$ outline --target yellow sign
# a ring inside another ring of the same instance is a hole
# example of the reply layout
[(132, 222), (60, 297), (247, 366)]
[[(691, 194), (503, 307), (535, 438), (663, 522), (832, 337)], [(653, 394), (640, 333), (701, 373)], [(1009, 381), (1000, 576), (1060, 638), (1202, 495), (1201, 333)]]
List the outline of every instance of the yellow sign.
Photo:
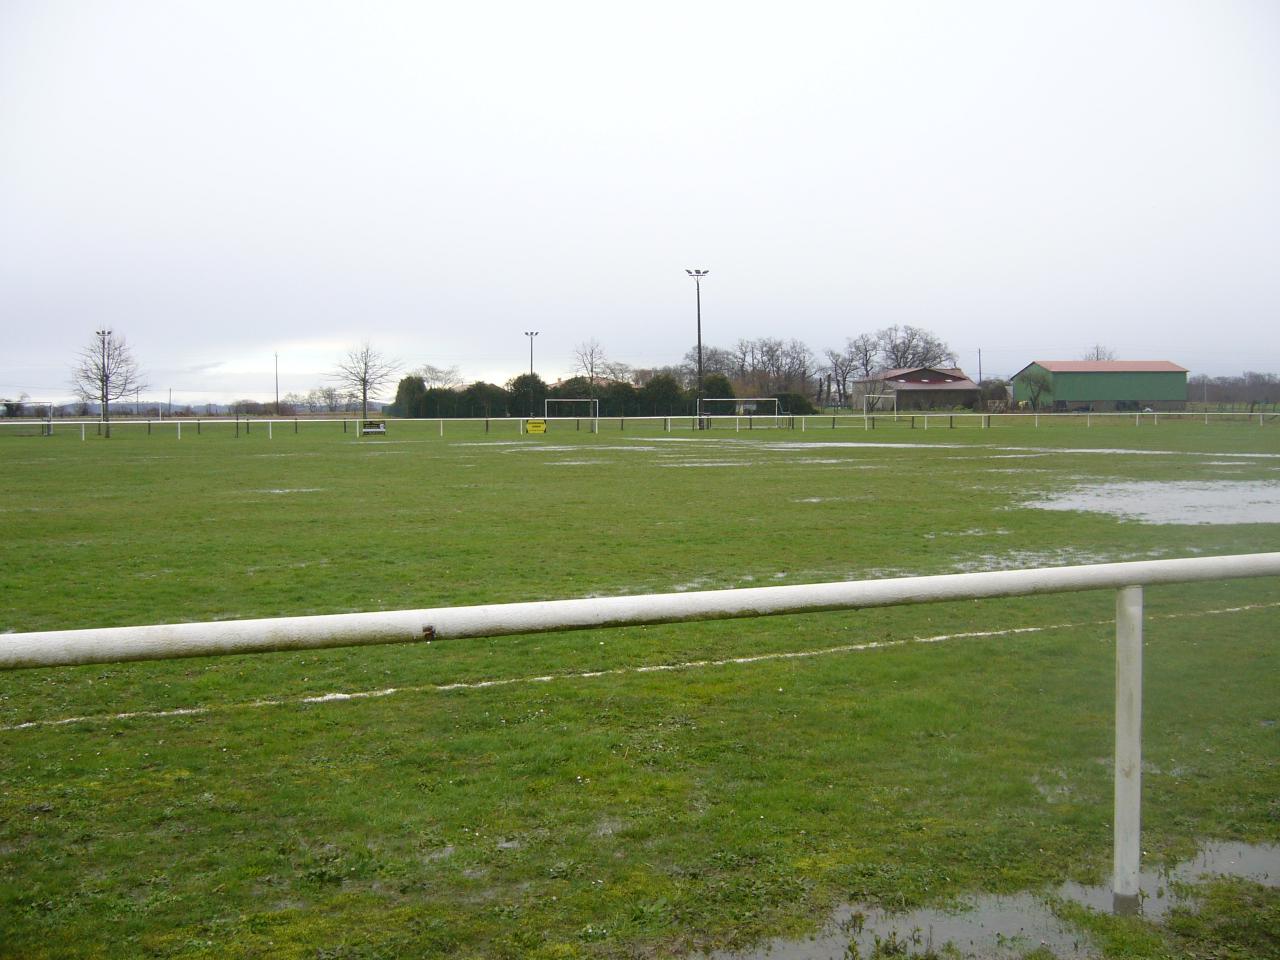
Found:
[(544, 434), (546, 431), (546, 421), (542, 419), (531, 419), (527, 421), (527, 432), (530, 434)]

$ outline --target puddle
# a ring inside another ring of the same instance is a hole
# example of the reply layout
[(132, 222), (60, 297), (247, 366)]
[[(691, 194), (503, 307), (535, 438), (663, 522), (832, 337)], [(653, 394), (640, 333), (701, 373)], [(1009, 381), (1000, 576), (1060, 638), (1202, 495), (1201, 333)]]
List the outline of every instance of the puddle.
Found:
[[(711, 955), (712, 960), (828, 960), (873, 957), (878, 943), (885, 957), (938, 956), (992, 960), (1019, 960), (1033, 950), (1046, 946), (1058, 960), (1087, 960), (1094, 955), (1082, 934), (1054, 916), (1040, 900), (1026, 893), (1012, 896), (975, 898), (958, 905), (957, 911), (921, 910), (894, 915), (877, 908), (842, 907), (833, 917), (827, 932), (807, 941), (777, 941), (760, 951), (746, 954), (719, 953)], [(953, 952), (941, 953), (948, 946)]]
[(997, 528), (993, 530), (986, 530), (979, 527), (956, 531), (938, 531), (924, 534), (924, 538), (930, 540), (938, 538), (1003, 536), (1010, 535), (1012, 531), (1002, 528)]
[(1231, 481), (1174, 481), (1170, 482), (1122, 482), (1079, 486), (1071, 490), (1027, 503), (1031, 507), (1050, 510), (1099, 512), (1151, 524), (1217, 524), (1280, 523), (1280, 483), (1268, 481), (1237, 482)]
[[(1240, 843), (1208, 843), (1194, 859), (1180, 863), (1168, 872), (1144, 871), (1140, 873), (1139, 888), (1140, 913), (1149, 920), (1162, 920), (1173, 907), (1189, 902), (1187, 898), (1179, 895), (1173, 884), (1193, 884), (1211, 878), (1228, 877), (1247, 879), (1270, 887), (1280, 886), (1280, 845), (1252, 845)], [(1111, 912), (1113, 899), (1110, 884), (1089, 887), (1067, 882), (1057, 891), (1058, 896), (1085, 905), (1101, 912)]]
[(792, 441), (778, 442), (762, 442), (761, 446), (766, 449), (785, 452), (800, 450), (833, 449), (859, 449), (863, 448), (896, 450), (907, 449), (962, 449), (965, 445), (946, 443), (875, 442), (843, 441)]
[(1141, 554), (1131, 553), (1113, 554), (1068, 547), (1040, 550), (1015, 550), (1004, 553), (972, 553), (965, 559), (950, 563), (950, 569), (955, 572), (966, 573), (1024, 569), (1034, 567), (1052, 567), (1107, 563), (1151, 558), (1159, 554), (1151, 552)]
[(589, 446), (585, 444), (547, 444), (536, 441), (512, 444), (508, 443), (493, 443), (492, 446), (507, 446), (513, 448), (503, 452), (571, 453), (579, 453), (588, 452), (592, 453), (610, 451), (638, 452), (653, 451), (656, 447), (636, 444), (627, 446), (607, 445), (592, 443)]
[(841, 471), (858, 470), (876, 470), (885, 469), (886, 464), (848, 460), (822, 461), (812, 460), (800, 460), (794, 462), (804, 464), (811, 463), (838, 466)]
[(659, 466), (666, 467), (689, 468), (702, 468), (739, 467), (752, 465), (752, 461), (695, 461), (692, 460), (684, 462), (663, 463)]
[[(707, 960), (839, 960), (873, 956), (878, 944), (885, 956), (915, 957), (934, 951), (949, 957), (1013, 960), (1039, 948), (1047, 948), (1057, 960), (1086, 960), (1099, 954), (1083, 932), (1055, 916), (1048, 903), (1054, 899), (1073, 901), (1107, 914), (1113, 910), (1111, 883), (1088, 887), (1069, 882), (1043, 896), (1027, 893), (1004, 896), (983, 895), (962, 898), (953, 908), (935, 908), (896, 913), (865, 905), (846, 904), (835, 911), (822, 931), (806, 940), (776, 940), (748, 953), (721, 951), (706, 955)], [(1180, 897), (1178, 886), (1216, 877), (1240, 877), (1270, 886), (1280, 886), (1280, 846), (1233, 843), (1209, 843), (1194, 858), (1166, 871), (1142, 872), (1140, 879), (1139, 911), (1149, 920), (1159, 921), (1175, 906), (1189, 901)]]

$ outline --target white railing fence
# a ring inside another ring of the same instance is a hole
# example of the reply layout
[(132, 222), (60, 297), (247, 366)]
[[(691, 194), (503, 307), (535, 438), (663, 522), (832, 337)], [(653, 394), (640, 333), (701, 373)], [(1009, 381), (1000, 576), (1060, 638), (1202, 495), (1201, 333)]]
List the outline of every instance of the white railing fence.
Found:
[[(602, 426), (624, 432), (629, 424), (664, 432), (708, 430), (738, 432), (756, 430), (782, 429), (802, 431), (849, 428), (867, 431), (890, 427), (920, 429), (990, 428), (1003, 425), (1028, 424), (1038, 428), (1043, 424), (1130, 424), (1138, 426), (1188, 422), (1242, 422), (1263, 426), (1280, 418), (1275, 411), (1032, 412), (900, 411), (872, 413), (774, 414), (694, 415), (633, 415), (534, 417), (483, 417), (375, 418), (388, 424), (430, 424), (441, 437), (449, 426), (473, 425), (487, 432), (513, 431), (524, 436), (529, 420), (541, 420), (551, 425), (553, 431), (570, 430), (599, 433)], [(330, 424), (357, 440), (363, 418), (352, 416), (261, 416), (257, 417), (205, 416), (113, 419), (109, 422), (83, 418), (0, 418), (0, 438), (29, 431), (48, 436), (77, 431), (81, 440), (107, 431), (145, 432), (182, 439), (185, 426), (187, 437), (209, 430), (221, 434), (265, 435), (271, 440), (276, 432), (299, 433), (302, 428)]]
[(1243, 555), (1162, 560), (834, 583), (301, 617), (0, 634), (0, 670), (457, 639), (719, 619), (739, 618), (1106, 589), (1116, 589), (1116, 702), (1113, 890), (1118, 910), (1136, 903), (1140, 858), (1141, 741), (1143, 586), (1280, 575), (1280, 552)]

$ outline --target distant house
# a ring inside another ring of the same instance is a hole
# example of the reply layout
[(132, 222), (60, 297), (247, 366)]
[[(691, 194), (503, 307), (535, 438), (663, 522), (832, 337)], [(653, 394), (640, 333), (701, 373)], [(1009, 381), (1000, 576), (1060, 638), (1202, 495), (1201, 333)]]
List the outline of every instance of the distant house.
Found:
[(849, 395), (852, 409), (863, 409), (866, 397), (866, 409), (873, 410), (893, 409), (904, 410), (951, 409), (958, 407), (976, 407), (980, 398), (980, 388), (960, 368), (914, 367), (876, 371), (870, 378), (851, 382)]
[(1185, 408), (1187, 397), (1187, 369), (1168, 361), (1053, 361), (1043, 360), (1030, 363), (1012, 377), (1015, 404), (1062, 411), (1180, 410)]

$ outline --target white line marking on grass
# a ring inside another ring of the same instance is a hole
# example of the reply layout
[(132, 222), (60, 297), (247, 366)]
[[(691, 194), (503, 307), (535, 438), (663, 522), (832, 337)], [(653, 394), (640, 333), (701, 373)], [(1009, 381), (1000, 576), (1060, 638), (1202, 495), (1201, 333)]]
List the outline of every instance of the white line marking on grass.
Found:
[[(1012, 636), (1066, 629), (1112, 625), (1112, 619), (1042, 625), (983, 631), (971, 631), (883, 641), (875, 641), (798, 651), (783, 651), (714, 660), (687, 661), (673, 664), (653, 664), (591, 671), (551, 674), (345, 692), (336, 692), (197, 707), (78, 716), (0, 726), (0, 731), (9, 732), (86, 723), (97, 723), (137, 719), (162, 719), (284, 706), (382, 698), (399, 694), (478, 690), (512, 685), (679, 671), (775, 661), (803, 659), (957, 640)], [(1147, 615), (1152, 620), (1192, 619), (1280, 607), (1278, 601), (1201, 611)]]

